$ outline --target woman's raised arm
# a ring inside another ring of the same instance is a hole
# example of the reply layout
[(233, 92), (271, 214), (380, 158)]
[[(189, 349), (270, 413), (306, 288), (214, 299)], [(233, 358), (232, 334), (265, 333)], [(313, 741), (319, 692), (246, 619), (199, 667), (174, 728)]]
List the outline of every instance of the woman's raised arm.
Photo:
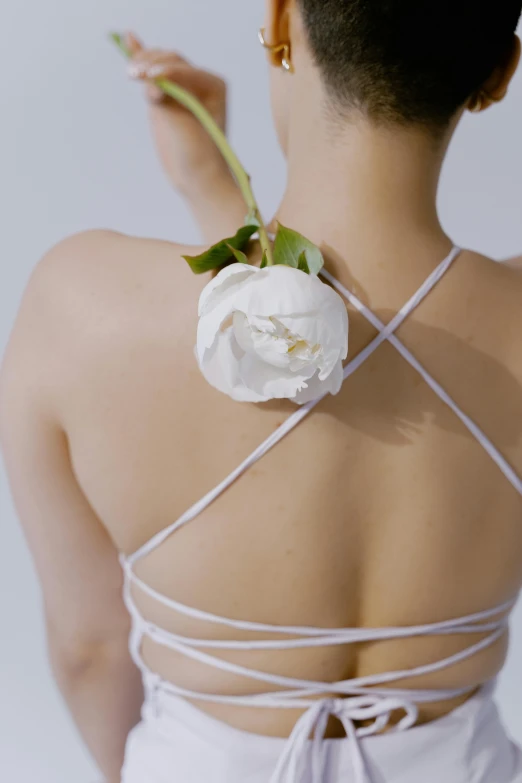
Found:
[(164, 170), (173, 186), (186, 200), (201, 230), (204, 240), (210, 244), (236, 232), (244, 222), (247, 210), (240, 192), (221, 154), (207, 132), (189, 111), (164, 94), (153, 82), (160, 77), (170, 79), (194, 94), (210, 113), (224, 132), (226, 131), (227, 113), (227, 86), (225, 81), (216, 75), (192, 65), (175, 52), (145, 48), (135, 36), (128, 34), (125, 43), (133, 55), (128, 66), (129, 76), (144, 82), (150, 106), (150, 118), (157, 151)]

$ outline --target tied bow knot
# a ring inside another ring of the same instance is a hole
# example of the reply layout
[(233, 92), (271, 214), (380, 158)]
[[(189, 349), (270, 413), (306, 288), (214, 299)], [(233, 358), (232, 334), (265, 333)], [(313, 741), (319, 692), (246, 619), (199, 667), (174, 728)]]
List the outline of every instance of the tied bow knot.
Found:
[[(365, 695), (345, 698), (326, 698), (318, 700), (301, 716), (295, 725), (284, 751), (271, 778), (270, 783), (301, 783), (302, 764), (307, 757), (307, 747), (310, 740), (310, 758), (312, 774), (312, 783), (324, 783), (324, 740), (328, 721), (331, 716), (338, 718), (344, 727), (350, 747), (355, 783), (373, 783), (361, 747), (360, 738), (378, 733), (388, 726), (392, 712), (399, 709), (405, 711), (406, 715), (391, 730), (398, 731), (410, 728), (417, 721), (418, 709), (414, 704), (404, 699), (375, 695)], [(356, 728), (355, 721), (365, 721), (372, 720), (371, 725)]]

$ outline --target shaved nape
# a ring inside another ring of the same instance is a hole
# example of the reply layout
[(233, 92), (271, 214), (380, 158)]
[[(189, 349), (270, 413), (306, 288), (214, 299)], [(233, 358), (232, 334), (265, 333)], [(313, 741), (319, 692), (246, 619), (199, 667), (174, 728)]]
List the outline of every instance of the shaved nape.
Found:
[(435, 130), (445, 128), (457, 111), (484, 83), (509, 52), (522, 8), (522, 0), (500, 0), (480, 2), (475, 0), (337, 0), (299, 0), (313, 56), (322, 74), (332, 107), (341, 114), (358, 108), (376, 122), (426, 125)]

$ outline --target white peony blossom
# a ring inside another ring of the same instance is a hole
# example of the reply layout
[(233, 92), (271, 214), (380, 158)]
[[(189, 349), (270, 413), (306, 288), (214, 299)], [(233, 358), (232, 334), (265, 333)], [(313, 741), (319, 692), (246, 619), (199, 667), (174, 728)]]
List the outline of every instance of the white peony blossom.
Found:
[(276, 398), (288, 398), (299, 404), (315, 399), (325, 393), (337, 394), (342, 386), (343, 372), (342, 363), (348, 353), (348, 318), (345, 304), (340, 296), (316, 276), (285, 265), (268, 266), (263, 269), (240, 263), (235, 263), (224, 268), (204, 289), (200, 298), (196, 354), (201, 372), (211, 385), (238, 401), (261, 402)]

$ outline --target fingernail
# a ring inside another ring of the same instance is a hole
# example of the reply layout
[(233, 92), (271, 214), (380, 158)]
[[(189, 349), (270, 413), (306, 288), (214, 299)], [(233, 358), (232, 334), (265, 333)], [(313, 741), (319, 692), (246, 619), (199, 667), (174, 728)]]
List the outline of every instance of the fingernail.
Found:
[(141, 64), (131, 62), (128, 66), (128, 73), (131, 78), (137, 78), (141, 76), (145, 75), (146, 71), (145, 67)]
[(164, 67), (161, 65), (152, 65), (147, 71), (147, 75), (152, 78), (155, 78), (160, 76), (163, 75), (164, 71)]

